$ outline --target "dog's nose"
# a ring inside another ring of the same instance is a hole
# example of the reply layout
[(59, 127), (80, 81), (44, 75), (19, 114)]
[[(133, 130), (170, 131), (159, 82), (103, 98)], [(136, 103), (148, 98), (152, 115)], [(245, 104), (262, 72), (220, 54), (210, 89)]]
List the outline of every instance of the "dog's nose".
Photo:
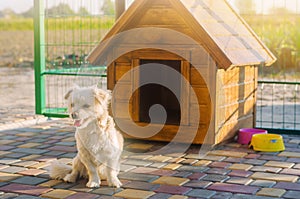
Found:
[(71, 114), (72, 119), (77, 119), (78, 117), (78, 113), (75, 112)]

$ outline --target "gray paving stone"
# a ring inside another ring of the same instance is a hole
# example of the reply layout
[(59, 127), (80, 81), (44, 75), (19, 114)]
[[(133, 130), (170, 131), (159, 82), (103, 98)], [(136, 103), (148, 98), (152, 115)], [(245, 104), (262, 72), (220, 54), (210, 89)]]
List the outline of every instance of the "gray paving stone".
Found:
[(17, 152), (31, 154), (37, 154), (37, 155), (45, 153), (49, 151), (49, 150), (38, 149), (30, 148), (17, 148), (12, 150), (13, 152)]
[(119, 188), (103, 187), (96, 189), (91, 192), (92, 193), (98, 194), (101, 195), (105, 195), (112, 196), (112, 195), (121, 191), (125, 189)]
[(125, 164), (137, 166), (143, 166), (145, 167), (150, 165), (154, 163), (150, 161), (139, 160), (135, 159), (128, 159), (130, 160), (126, 160), (125, 163)]
[(21, 153), (10, 153), (3, 155), (8, 158), (17, 158), (18, 159), (28, 155), (29, 154)]
[(216, 191), (213, 191), (201, 189), (194, 189), (185, 194), (186, 195), (190, 197), (196, 197), (205, 198), (209, 198), (213, 197), (216, 193)]
[(248, 159), (246, 160), (242, 163), (254, 165), (257, 166), (262, 166), (263, 165), (268, 161), (264, 160), (252, 159)]
[(202, 178), (201, 180), (207, 181), (218, 182), (223, 182), (230, 178), (231, 177), (221, 175), (209, 174), (208, 175)]
[(209, 167), (197, 166), (191, 166), (185, 165), (180, 167), (176, 170), (181, 171), (185, 171), (194, 172), (201, 173), (206, 171), (209, 170)]
[(211, 198), (214, 199), (230, 199), (231, 198), (233, 194), (228, 192), (218, 192)]
[(119, 174), (119, 178), (122, 179), (129, 180), (140, 181), (147, 182), (151, 182), (159, 178), (159, 176), (144, 174), (135, 173), (125, 172), (127, 173), (123, 173)]
[(17, 173), (28, 169), (23, 167), (10, 166), (8, 167), (7, 167), (3, 169), (0, 170), (2, 172), (9, 173), (13, 173), (11, 174)]
[(257, 186), (266, 188), (270, 188), (274, 186), (276, 183), (275, 181), (263, 180), (256, 180), (249, 185), (253, 186)]
[(42, 178), (36, 177), (24, 176), (12, 181), (12, 182), (22, 184), (31, 185), (35, 185), (40, 184), (49, 180), (49, 179)]
[(171, 197), (173, 195), (170, 194), (162, 193), (159, 193), (155, 194), (148, 198), (151, 199), (167, 199)]
[(287, 191), (283, 196), (284, 198), (295, 199), (299, 199), (300, 197), (300, 191)]
[(0, 159), (0, 164), (10, 164), (18, 162), (22, 161), (21, 160), (13, 158), (2, 158), (4, 159)]
[(236, 194), (230, 199), (274, 199), (274, 197), (259, 196), (254, 195), (240, 194)]

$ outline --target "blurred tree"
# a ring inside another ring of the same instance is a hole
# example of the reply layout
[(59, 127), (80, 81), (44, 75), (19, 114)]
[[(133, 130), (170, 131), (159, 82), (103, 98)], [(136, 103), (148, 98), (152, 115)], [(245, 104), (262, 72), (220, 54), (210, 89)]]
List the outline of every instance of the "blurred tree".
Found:
[(26, 18), (33, 18), (34, 12), (34, 7), (31, 7), (30, 9), (22, 13), (21, 12), (21, 16), (25, 17)]
[(104, 0), (102, 4), (101, 10), (104, 15), (114, 15), (115, 13), (115, 9), (114, 2), (111, 0)]
[(3, 17), (9, 19), (18, 17), (18, 14), (17, 14), (11, 9), (8, 8), (1, 11), (2, 18)]
[(235, 0), (235, 5), (238, 9), (238, 10), (241, 15), (256, 14), (256, 6), (253, 0)]
[(48, 15), (53, 17), (54, 16), (71, 15), (73, 15), (75, 12), (71, 9), (69, 5), (65, 3), (62, 3), (58, 4), (59, 5), (53, 7), (46, 10), (46, 12)]
[(280, 16), (284, 15), (297, 14), (292, 11), (284, 7), (274, 7), (270, 9), (269, 12), (270, 14), (277, 15), (282, 15)]
[(89, 15), (90, 14), (88, 10), (84, 7), (82, 7), (84, 6), (80, 7), (77, 13), (81, 16)]

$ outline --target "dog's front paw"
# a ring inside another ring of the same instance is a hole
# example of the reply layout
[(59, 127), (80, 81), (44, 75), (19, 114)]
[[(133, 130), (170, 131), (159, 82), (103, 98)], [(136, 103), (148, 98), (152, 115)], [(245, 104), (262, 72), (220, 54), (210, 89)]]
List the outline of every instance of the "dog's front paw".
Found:
[(119, 188), (123, 185), (122, 184), (118, 178), (115, 178), (111, 180), (108, 180), (108, 185), (111, 186), (118, 188)]
[(74, 175), (68, 174), (62, 179), (66, 182), (74, 183), (76, 181), (76, 177), (72, 176)]
[(100, 187), (100, 183), (98, 182), (92, 181), (88, 181), (88, 183), (86, 185), (87, 187), (92, 188), (99, 188)]

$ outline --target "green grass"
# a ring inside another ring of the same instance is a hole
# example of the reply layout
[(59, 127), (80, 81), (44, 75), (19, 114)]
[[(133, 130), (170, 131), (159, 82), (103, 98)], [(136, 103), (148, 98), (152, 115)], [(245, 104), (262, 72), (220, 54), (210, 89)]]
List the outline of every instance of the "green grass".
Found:
[(0, 30), (3, 31), (14, 31), (19, 30), (17, 31), (29, 30), (33, 30), (34, 25), (33, 20), (34, 19), (28, 18), (20, 18), (10, 19), (0, 18)]
[[(113, 25), (114, 21), (114, 17), (110, 16), (105, 16), (103, 17), (79, 17), (57, 18), (49, 18), (45, 20), (45, 29), (48, 30), (76, 30), (80, 29), (84, 30), (93, 29), (107, 29), (111, 27)], [(22, 18), (6, 19), (0, 18), (0, 30), (5, 31), (12, 31), (21, 30), (19, 31), (28, 30), (33, 30), (34, 26), (34, 23), (32, 18)]]

